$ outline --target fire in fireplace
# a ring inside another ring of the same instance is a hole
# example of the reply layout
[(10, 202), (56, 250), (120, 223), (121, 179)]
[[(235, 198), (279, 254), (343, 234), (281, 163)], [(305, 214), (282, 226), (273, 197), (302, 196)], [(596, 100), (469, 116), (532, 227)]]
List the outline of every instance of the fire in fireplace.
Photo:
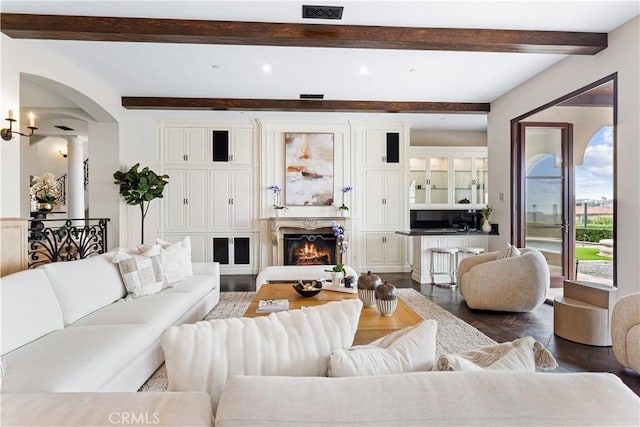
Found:
[(329, 265), (335, 263), (336, 255), (336, 237), (332, 234), (286, 234), (283, 236), (284, 246), (284, 265)]

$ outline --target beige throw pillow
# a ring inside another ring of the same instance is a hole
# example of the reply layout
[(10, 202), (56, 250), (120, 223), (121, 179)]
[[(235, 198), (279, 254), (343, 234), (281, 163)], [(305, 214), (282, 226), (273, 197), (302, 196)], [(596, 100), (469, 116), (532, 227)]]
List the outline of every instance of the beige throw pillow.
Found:
[(333, 377), (383, 375), (417, 371), (431, 371), (435, 363), (435, 352), (437, 325), (436, 320), (425, 320), (418, 324), (395, 332), (377, 340), (367, 346), (357, 346), (347, 349), (340, 349), (333, 351), (329, 357), (329, 365), (328, 376)]
[(460, 353), (440, 356), (435, 370), (444, 371), (502, 370), (525, 372), (535, 372), (536, 368), (544, 370), (553, 369), (558, 366), (555, 359), (541, 344), (531, 337), (524, 337), (513, 341)]

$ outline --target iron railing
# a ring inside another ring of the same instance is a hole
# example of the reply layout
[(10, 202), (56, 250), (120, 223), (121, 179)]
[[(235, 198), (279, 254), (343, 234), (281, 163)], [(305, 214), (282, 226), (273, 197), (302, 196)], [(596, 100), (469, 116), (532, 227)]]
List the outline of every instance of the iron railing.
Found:
[(107, 228), (108, 218), (88, 219), (45, 219), (35, 218), (29, 221), (29, 257), (28, 268), (34, 268), (47, 263), (82, 259), (107, 252)]

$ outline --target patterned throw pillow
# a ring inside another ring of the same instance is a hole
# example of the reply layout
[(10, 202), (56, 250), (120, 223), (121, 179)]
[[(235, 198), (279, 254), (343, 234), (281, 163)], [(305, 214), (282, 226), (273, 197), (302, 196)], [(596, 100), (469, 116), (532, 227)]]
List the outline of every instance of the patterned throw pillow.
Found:
[(160, 244), (148, 245), (140, 248), (140, 254), (148, 257), (155, 256), (159, 256), (161, 261), (165, 281), (168, 286), (175, 286), (186, 278), (187, 274), (185, 270), (183, 260), (189, 250), (187, 248), (183, 248), (180, 242), (177, 243), (168, 245), (163, 249)]
[(435, 352), (437, 325), (435, 320), (430, 319), (413, 326), (394, 332), (365, 346), (355, 346), (349, 349), (341, 349), (333, 351), (329, 357), (329, 365), (328, 376), (334, 377), (378, 375), (384, 375), (416, 371), (431, 371), (435, 363)]
[(148, 256), (134, 255), (128, 254), (124, 252), (117, 252), (112, 261), (117, 264), (121, 275), (128, 293), (127, 299), (136, 298), (149, 295), (154, 294), (164, 289), (163, 269), (159, 255)]
[(495, 370), (530, 372), (536, 372), (536, 368), (544, 370), (554, 369), (558, 366), (552, 355), (538, 342), (534, 338), (529, 336), (512, 341), (456, 354), (440, 355), (435, 370), (444, 371), (462, 371)]
[(505, 259), (513, 257), (521, 256), (521, 252), (516, 247), (511, 245), (512, 244), (507, 243), (507, 247), (501, 250), (497, 255), (496, 259), (498, 260)]

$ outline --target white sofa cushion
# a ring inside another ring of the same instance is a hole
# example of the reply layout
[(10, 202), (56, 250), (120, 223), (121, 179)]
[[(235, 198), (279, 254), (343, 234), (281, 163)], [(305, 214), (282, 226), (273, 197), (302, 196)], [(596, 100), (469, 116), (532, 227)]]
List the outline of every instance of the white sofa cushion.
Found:
[(45, 264), (42, 268), (45, 272), (60, 303), (62, 310), (64, 324), (67, 325), (88, 314), (113, 302), (125, 296), (126, 291), (117, 266), (111, 262), (113, 254), (109, 253), (76, 261), (60, 262)]
[(394, 332), (366, 346), (355, 346), (349, 349), (339, 349), (332, 352), (329, 358), (328, 376), (333, 377), (377, 375), (384, 375), (415, 371), (431, 371), (435, 363), (437, 322), (431, 318), (413, 326)]
[(310, 378), (235, 376), (227, 382), (216, 413), (216, 427), (280, 427), (285, 426), (308, 427), (338, 426), (342, 427), (441, 426), (638, 426), (640, 421), (639, 399), (616, 375), (605, 373), (536, 373), (481, 371), (477, 372), (417, 372), (405, 374), (338, 378)]
[(160, 255), (145, 256), (141, 255), (131, 255), (123, 252), (119, 252), (113, 257), (113, 262), (117, 264), (126, 288), (128, 292), (127, 299), (143, 297), (154, 294), (165, 288), (165, 280)]
[(154, 333), (158, 336), (168, 327), (174, 325), (181, 317), (204, 297), (214, 286), (214, 278), (205, 276), (192, 276), (184, 281), (179, 287), (166, 289), (156, 294), (141, 298), (125, 301), (118, 301), (91, 314), (73, 323), (68, 327), (78, 327), (96, 325), (139, 323), (152, 326)]
[(19, 272), (3, 277), (0, 288), (1, 298), (1, 354), (5, 354), (46, 334), (64, 327), (61, 308), (47, 277), (43, 270), (36, 269)]
[(78, 327), (67, 327), (45, 336), (4, 356), (6, 370), (2, 386), (2, 392), (27, 392), (98, 391), (138, 356), (148, 349), (157, 339), (150, 326), (142, 324), (121, 324)]
[(162, 335), (162, 346), (164, 350), (170, 391), (207, 391), (211, 397), (214, 413), (220, 396), (228, 378), (233, 375), (245, 374), (260, 375), (327, 376), (328, 357), (332, 350), (352, 346), (363, 303), (358, 299), (329, 303), (304, 309), (275, 313), (265, 317), (220, 319), (168, 328)]

